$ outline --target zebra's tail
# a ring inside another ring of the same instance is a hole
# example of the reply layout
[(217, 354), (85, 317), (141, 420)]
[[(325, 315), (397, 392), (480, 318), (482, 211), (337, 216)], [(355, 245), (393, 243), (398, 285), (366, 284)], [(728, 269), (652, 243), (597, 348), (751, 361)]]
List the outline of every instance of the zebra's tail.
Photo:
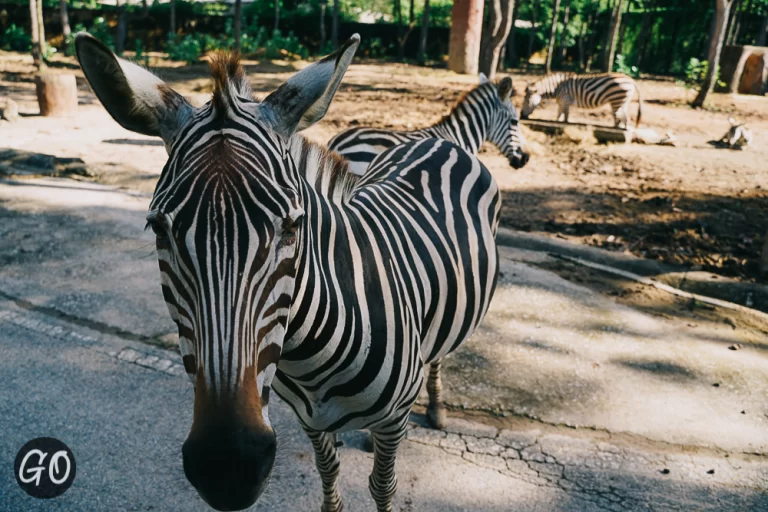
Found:
[(638, 112), (636, 121), (635, 130), (637, 130), (640, 124), (641, 119), (642, 115), (642, 104), (641, 93), (639, 88), (636, 82), (635, 81), (635, 86), (638, 96)]

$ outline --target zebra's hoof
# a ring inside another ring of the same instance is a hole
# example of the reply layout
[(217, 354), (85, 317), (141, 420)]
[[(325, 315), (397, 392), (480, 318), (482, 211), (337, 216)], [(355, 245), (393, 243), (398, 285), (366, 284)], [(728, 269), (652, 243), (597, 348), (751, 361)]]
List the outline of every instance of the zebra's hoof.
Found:
[(432, 428), (441, 430), (445, 428), (446, 422), (446, 416), (445, 407), (441, 405), (437, 406), (429, 405), (427, 408), (426, 414), (427, 422)]

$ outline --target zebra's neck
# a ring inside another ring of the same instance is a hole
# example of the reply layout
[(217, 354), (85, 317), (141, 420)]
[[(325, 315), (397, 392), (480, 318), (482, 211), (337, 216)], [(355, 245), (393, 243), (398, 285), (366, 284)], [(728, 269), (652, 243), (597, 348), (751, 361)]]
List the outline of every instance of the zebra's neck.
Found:
[(448, 140), (473, 153), (477, 152), (489, 135), (494, 112), (491, 105), (495, 105), (496, 89), (490, 82), (477, 87), (461, 97), (451, 112), (435, 125), (418, 131), (426, 137), (442, 138)]
[(533, 86), (537, 93), (543, 97), (543, 98), (552, 97), (556, 94), (557, 89), (560, 84), (566, 80), (575, 76), (575, 73), (554, 73), (549, 75), (537, 82)]
[(311, 142), (301, 135), (293, 135), (288, 142), (288, 149), (296, 167), (298, 174), (304, 178), (308, 185), (321, 196), (334, 203), (341, 203), (346, 200), (359, 180), (358, 176), (349, 171), (349, 163), (339, 155), (317, 144)]

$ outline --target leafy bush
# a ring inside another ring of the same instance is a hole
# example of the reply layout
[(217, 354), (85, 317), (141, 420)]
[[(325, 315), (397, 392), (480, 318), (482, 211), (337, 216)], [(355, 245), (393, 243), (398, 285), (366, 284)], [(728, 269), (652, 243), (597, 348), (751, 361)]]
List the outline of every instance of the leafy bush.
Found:
[[(696, 58), (691, 58), (686, 65), (684, 71), (684, 78), (677, 81), (677, 84), (688, 89), (696, 89), (700, 87), (704, 81), (709, 70), (709, 64), (707, 60), (700, 60)], [(720, 70), (719, 67), (716, 79), (716, 86), (725, 87), (726, 85), (720, 78)]]
[(635, 78), (639, 77), (639, 69), (635, 66), (631, 66), (627, 64), (625, 56), (621, 54), (617, 54), (615, 58), (614, 67), (614, 71), (622, 73)]
[(182, 37), (169, 36), (166, 46), (166, 51), (170, 60), (177, 61), (183, 61), (189, 64), (197, 62), (202, 55), (204, 50), (203, 41), (203, 37), (189, 34)]
[(24, 52), (31, 50), (31, 39), (30, 35), (26, 33), (25, 29), (14, 24), (10, 24), (0, 39), (0, 48), (4, 50)]
[(308, 50), (300, 43), (298, 38), (290, 31), (285, 37), (276, 29), (270, 39), (265, 42), (265, 57), (268, 59), (278, 59), (284, 57), (283, 52), (298, 56), (305, 60), (308, 56)]
[(84, 24), (80, 23), (76, 24), (69, 38), (64, 43), (64, 51), (65, 55), (75, 55), (74, 39), (76, 34), (83, 31), (87, 32), (104, 43), (113, 51), (115, 50), (114, 42), (112, 34), (112, 29), (104, 17), (98, 17), (93, 20), (93, 25), (88, 29)]

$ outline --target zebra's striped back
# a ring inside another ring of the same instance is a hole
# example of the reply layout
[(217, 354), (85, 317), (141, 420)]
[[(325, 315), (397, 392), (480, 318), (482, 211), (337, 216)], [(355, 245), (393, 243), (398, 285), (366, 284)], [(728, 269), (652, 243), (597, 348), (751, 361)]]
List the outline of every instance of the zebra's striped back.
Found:
[(448, 115), (435, 125), (414, 131), (396, 131), (362, 127), (349, 129), (338, 134), (328, 143), (329, 148), (345, 157), (350, 163), (350, 168), (355, 174), (363, 175), (375, 156), (387, 149), (402, 143), (429, 138), (441, 138), (452, 142), (475, 155), (485, 140), (490, 141), (507, 157), (511, 165), (517, 169), (523, 167), (529, 159), (529, 155), (525, 150), (525, 142), (519, 123), (519, 117), (509, 98), (512, 90), (512, 82), (508, 77), (495, 86), (482, 76), (480, 85), (464, 95)]
[(567, 123), (568, 110), (571, 106), (588, 109), (595, 109), (605, 105), (610, 105), (615, 117), (616, 125), (628, 125), (628, 107), (636, 91), (638, 92), (638, 115), (636, 126), (639, 125), (641, 117), (641, 102), (639, 90), (634, 79), (624, 74), (618, 73), (581, 74), (569, 73), (552, 73), (527, 88), (522, 111), (522, 118), (527, 119), (530, 115), (540, 104), (543, 98), (556, 98), (560, 107), (558, 118), (565, 113)]

